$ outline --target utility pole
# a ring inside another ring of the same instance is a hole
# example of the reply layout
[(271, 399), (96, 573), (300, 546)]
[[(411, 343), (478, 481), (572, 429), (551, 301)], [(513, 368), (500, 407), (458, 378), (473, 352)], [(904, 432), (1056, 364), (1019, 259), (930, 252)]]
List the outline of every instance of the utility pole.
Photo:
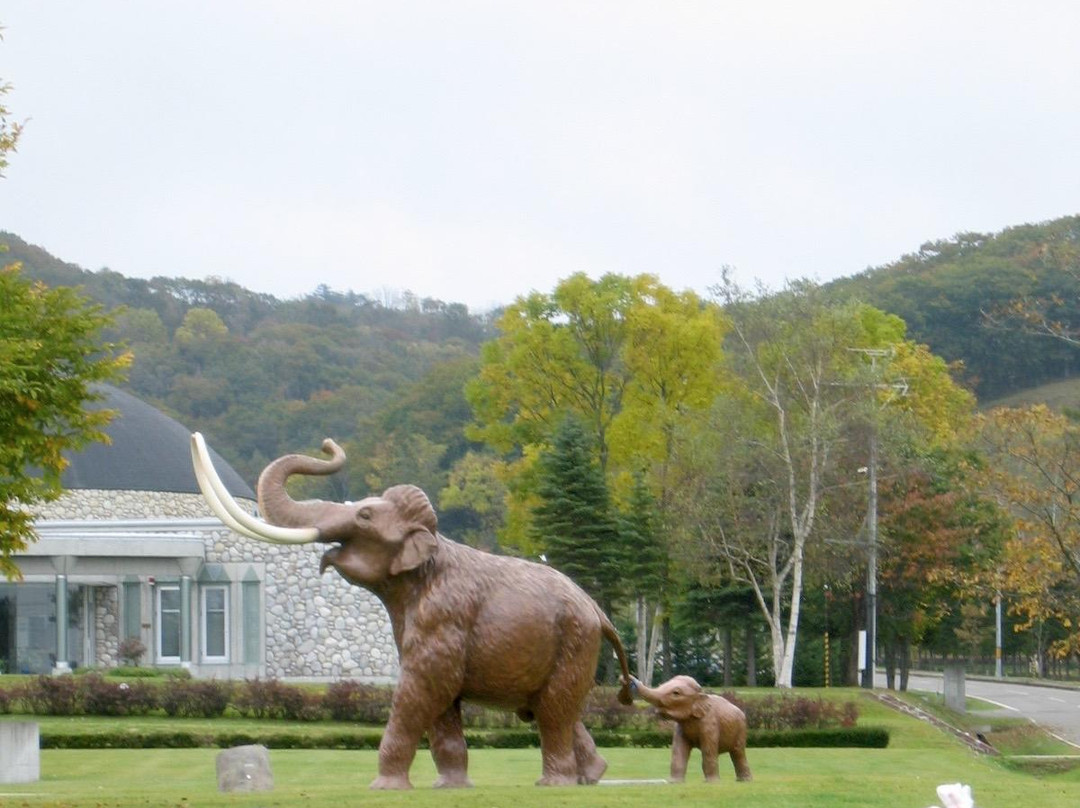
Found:
[[(863, 688), (872, 689), (874, 685), (874, 674), (876, 659), (877, 627), (877, 565), (878, 543), (878, 445), (877, 406), (873, 411), (870, 427), (868, 477), (867, 542), (866, 628), (867, 634), (866, 650), (861, 684)], [(904, 381), (892, 384), (881, 383), (877, 362), (879, 358), (887, 359), (893, 355), (892, 349), (868, 349), (850, 348), (855, 352), (861, 353), (870, 359), (872, 379), (870, 385), (872, 390), (889, 389), (901, 396), (906, 394), (909, 385)]]
[(867, 632), (866, 655), (862, 686), (869, 689), (873, 689), (877, 632), (877, 575), (878, 525), (877, 444), (877, 425), (875, 420), (871, 427), (868, 475), (869, 484), (867, 520), (868, 548), (867, 577)]

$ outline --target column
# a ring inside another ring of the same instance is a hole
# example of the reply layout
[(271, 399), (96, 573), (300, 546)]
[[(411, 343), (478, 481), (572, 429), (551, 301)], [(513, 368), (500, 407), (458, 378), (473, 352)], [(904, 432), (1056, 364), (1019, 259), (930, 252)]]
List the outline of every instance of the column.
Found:
[(56, 607), (55, 611), (56, 629), (56, 660), (53, 673), (58, 674), (70, 672), (70, 667), (68, 663), (68, 623), (69, 619), (67, 578), (67, 574), (56, 574), (55, 595)]
[(192, 614), (191, 601), (192, 577), (188, 575), (181, 575), (180, 582), (180, 618), (181, 622), (180, 633), (180, 661), (181, 667), (191, 667), (191, 630)]

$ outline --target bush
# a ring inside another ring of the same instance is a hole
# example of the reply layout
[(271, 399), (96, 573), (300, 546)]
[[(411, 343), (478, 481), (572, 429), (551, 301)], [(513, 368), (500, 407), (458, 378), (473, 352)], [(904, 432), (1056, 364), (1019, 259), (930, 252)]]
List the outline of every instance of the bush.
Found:
[[(216, 734), (184, 731), (168, 732), (114, 732), (91, 734), (81, 734), (46, 731), (41, 734), (41, 748), (60, 749), (155, 748), (233, 747), (237, 745), (260, 744), (272, 749), (377, 749), (381, 740), (381, 731), (355, 731), (314, 735), (302, 732), (251, 733), (227, 732)], [(887, 730), (880, 728), (839, 728), (824, 730), (772, 731), (751, 731), (747, 746), (756, 747), (843, 747), (886, 748), (889, 738)], [(600, 747), (668, 748), (671, 743), (671, 733), (660, 730), (631, 730), (620, 732), (603, 730), (595, 733), (594, 738)], [(469, 748), (535, 748), (539, 746), (538, 734), (530, 729), (470, 733), (465, 734)]]
[(118, 651), (118, 657), (127, 665), (137, 667), (147, 650), (144, 644), (136, 637), (128, 637), (119, 644)]
[(0, 714), (9, 713), (11, 709), (11, 705), (14, 700), (12, 696), (6, 689), (0, 688)]
[(233, 707), (243, 716), (264, 719), (309, 720), (320, 720), (323, 716), (323, 699), (318, 694), (271, 679), (267, 680), (254, 679), (245, 681), (238, 689), (232, 702)]
[(84, 712), (91, 715), (121, 716), (126, 715), (146, 715), (158, 706), (158, 693), (156, 688), (143, 681), (136, 681), (132, 683), (107, 681), (98, 674), (89, 674), (78, 679), (81, 703)]
[(623, 705), (618, 700), (616, 691), (609, 688), (593, 688), (587, 699), (583, 710), (582, 721), (591, 730), (608, 730), (631, 727), (655, 726), (655, 718), (647, 711), (639, 709), (632, 705)]
[(160, 669), (150, 667), (130, 666), (117, 666), (119, 667), (105, 669), (103, 673), (106, 677), (111, 679), (152, 678), (162, 678), (164, 675)]
[(170, 680), (189, 680), (193, 678), (189, 669), (182, 667), (168, 667), (164, 668), (158, 668), (159, 675)]
[(341, 680), (329, 684), (323, 699), (323, 705), (333, 720), (384, 725), (388, 720), (390, 711), (392, 692), (389, 688), (370, 685), (348, 680)]
[(498, 710), (471, 703), (463, 702), (461, 706), (462, 716), (462, 723), (464, 727), (476, 729), (519, 729), (527, 726), (517, 716), (514, 712), (506, 710)]
[(83, 710), (80, 689), (77, 679), (72, 676), (51, 676), (41, 675), (23, 684), (17, 691), (18, 697), (24, 706), (26, 712), (45, 715), (69, 716), (81, 714)]
[(191, 680), (177, 679), (162, 690), (160, 705), (169, 717), (190, 717), (213, 718), (223, 715), (230, 702), (232, 687), (229, 682), (217, 680)]
[(854, 727), (857, 721), (858, 709), (852, 701), (839, 706), (834, 702), (818, 699), (772, 695), (747, 701), (741, 700), (735, 693), (723, 693), (724, 697), (738, 706), (745, 712), (749, 729), (785, 730), (809, 728), (823, 729), (833, 727)]
[(44, 732), (40, 734), (40, 748), (45, 749), (128, 749), (151, 748), (194, 748), (214, 745), (212, 736), (200, 735), (187, 731), (163, 732), (141, 732), (137, 733), (118, 731), (90, 734), (71, 734)]
[(833, 748), (848, 747), (871, 748), (886, 748), (889, 741), (889, 734), (886, 729), (878, 727), (846, 727), (844, 728), (788, 730), (751, 730), (748, 735), (748, 747)]

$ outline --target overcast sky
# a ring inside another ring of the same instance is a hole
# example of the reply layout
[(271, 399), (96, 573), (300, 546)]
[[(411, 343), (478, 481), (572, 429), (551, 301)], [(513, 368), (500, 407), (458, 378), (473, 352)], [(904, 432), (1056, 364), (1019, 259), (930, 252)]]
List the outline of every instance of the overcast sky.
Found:
[(947, 0), (774, 2), (770, 0), (529, 1), (193, 0), (6, 0), (0, 8), (0, 77), (13, 85), (5, 103), (26, 132), (0, 186), (0, 226), (85, 269), (109, 268), (128, 276), (219, 276), (284, 298), (305, 294), (320, 284), (375, 295), (394, 288), (483, 310), (535, 289), (546, 292), (572, 272), (656, 273), (669, 287), (705, 292), (728, 264), (741, 282), (777, 286), (792, 276), (828, 280), (892, 261), (929, 240), (1080, 213), (1080, 4), (1074, 0)]

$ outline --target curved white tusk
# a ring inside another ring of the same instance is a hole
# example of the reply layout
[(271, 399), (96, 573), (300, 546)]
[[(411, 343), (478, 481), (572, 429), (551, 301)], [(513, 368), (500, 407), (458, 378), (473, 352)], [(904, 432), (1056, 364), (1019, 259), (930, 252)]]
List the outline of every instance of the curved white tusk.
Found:
[(231, 496), (215, 470), (202, 435), (197, 432), (192, 434), (191, 441), (192, 460), (197, 482), (208, 504), (221, 521), (232, 530), (250, 538), (280, 544), (305, 544), (315, 542), (319, 536), (318, 528), (291, 528), (272, 525), (254, 517), (242, 509)]

